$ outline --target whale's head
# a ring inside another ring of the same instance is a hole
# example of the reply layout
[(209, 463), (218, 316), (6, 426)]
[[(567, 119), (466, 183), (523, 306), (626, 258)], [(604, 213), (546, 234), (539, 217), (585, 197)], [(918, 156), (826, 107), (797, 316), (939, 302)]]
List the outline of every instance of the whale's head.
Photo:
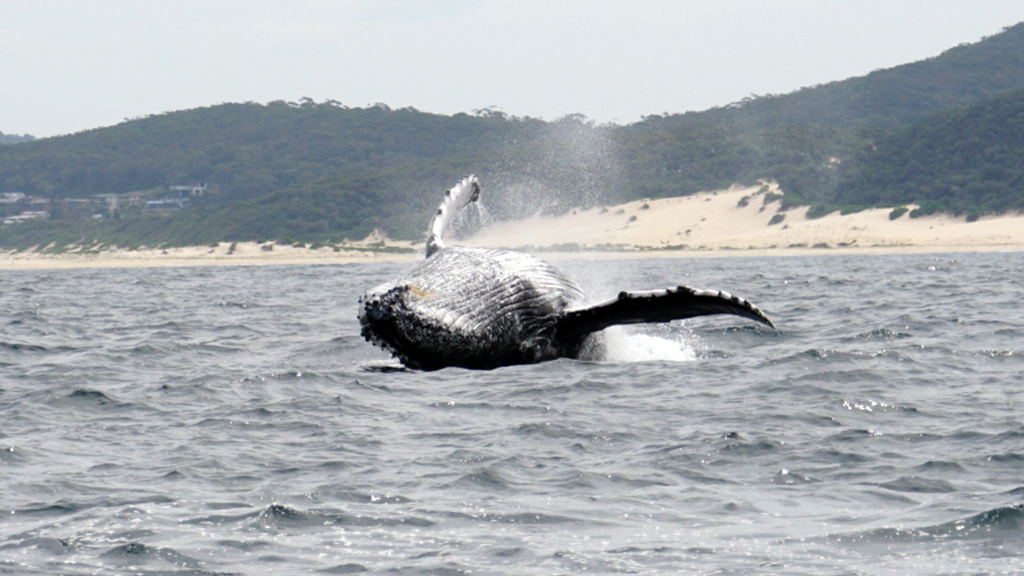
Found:
[(360, 299), (358, 316), (361, 326), (361, 335), (368, 341), (390, 352), (404, 364), (414, 368), (431, 368), (431, 358), (437, 358), (436, 350), (446, 334), (446, 330), (438, 326), (424, 310), (421, 302), (429, 295), (409, 284), (386, 284), (369, 291)]

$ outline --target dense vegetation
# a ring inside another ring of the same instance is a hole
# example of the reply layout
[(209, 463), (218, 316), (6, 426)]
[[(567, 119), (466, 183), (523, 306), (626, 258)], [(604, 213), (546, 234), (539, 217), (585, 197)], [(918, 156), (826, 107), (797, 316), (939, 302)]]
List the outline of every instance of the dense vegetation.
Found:
[(744, 131), (722, 126), (696, 126), (676, 123), (674, 118), (659, 118), (621, 129), (619, 135), (624, 163), (628, 172), (626, 181), (635, 187), (633, 197), (660, 197), (684, 195), (699, 191), (725, 188), (734, 183), (753, 184), (759, 179), (776, 179), (783, 185), (791, 202), (829, 202), (833, 200), (838, 161), (863, 141), (862, 136), (820, 125), (797, 125)]
[(442, 157), (453, 157), (515, 134), (520, 125), (497, 117), (457, 115), (450, 117), (421, 113), (411, 109), (391, 110), (382, 105), (350, 109), (332, 102), (317, 104), (307, 99), (299, 103), (227, 104), (136, 119), (112, 127), (91, 130), (68, 136), (38, 140), (0, 149), (0, 187), (55, 198), (126, 192), (202, 180), (215, 184), (219, 201), (229, 202), (258, 196), (327, 177), (354, 174), (420, 163)]
[(975, 44), (956, 47), (935, 58), (788, 94), (758, 97), (700, 113), (655, 115), (628, 126), (602, 126), (575, 114), (553, 122), (508, 116), (491, 110), (447, 116), (377, 105), (362, 109), (315, 101), (227, 104), (139, 118), (111, 127), (50, 139), (2, 136), (10, 145), (0, 146), (0, 192), (21, 192), (55, 200), (117, 194), (201, 181), (210, 183), (208, 193), (190, 208), (168, 216), (113, 214), (99, 221), (61, 208), (51, 209), (51, 220), (0, 227), (0, 246), (105, 242), (122, 245), (201, 244), (222, 241), (292, 238), (311, 242), (363, 237), (377, 227), (398, 238), (419, 238), (441, 191), (463, 175), (474, 171), (483, 178), (488, 206), (497, 217), (651, 197), (675, 196), (768, 178), (780, 181), (787, 205), (812, 203), (819, 214), (837, 206), (921, 204), (924, 212), (939, 210), (971, 215), (1023, 208), (1020, 194), (1024, 153), (1024, 27), (1023, 23)]
[(1017, 91), (966, 108), (940, 113), (906, 127), (889, 132), (855, 155), (839, 184), (837, 202), (848, 204), (898, 204), (912, 202), (921, 204), (923, 212), (944, 211), (967, 215), (972, 219), (982, 214), (1024, 209), (1024, 91)]
[(0, 144), (9, 144), (21, 142), (30, 141), (34, 139), (31, 135), (27, 135), (5, 134), (2, 132), (0, 132)]

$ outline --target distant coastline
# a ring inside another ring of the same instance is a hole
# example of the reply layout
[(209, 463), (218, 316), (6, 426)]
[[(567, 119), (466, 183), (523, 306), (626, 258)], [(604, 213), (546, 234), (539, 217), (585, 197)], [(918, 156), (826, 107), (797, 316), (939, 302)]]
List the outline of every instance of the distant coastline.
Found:
[[(1024, 251), (1024, 214), (986, 217), (974, 222), (941, 214), (911, 219), (907, 213), (891, 220), (893, 209), (872, 209), (845, 215), (835, 213), (819, 218), (806, 218), (806, 208), (780, 211), (779, 192), (773, 185), (708, 192), (685, 197), (635, 201), (623, 205), (574, 210), (560, 216), (535, 216), (525, 220), (497, 223), (468, 238), (450, 242), (459, 245), (508, 248), (532, 252), (549, 259), (580, 258), (771, 256), (793, 255), (931, 253), (977, 251)], [(413, 261), (421, 256), (421, 245), (371, 237), (363, 243), (341, 248), (258, 244), (254, 242), (180, 248), (128, 250), (114, 248), (84, 253), (48, 253), (44, 250), (0, 251), (0, 269), (232, 265), (310, 264)]]

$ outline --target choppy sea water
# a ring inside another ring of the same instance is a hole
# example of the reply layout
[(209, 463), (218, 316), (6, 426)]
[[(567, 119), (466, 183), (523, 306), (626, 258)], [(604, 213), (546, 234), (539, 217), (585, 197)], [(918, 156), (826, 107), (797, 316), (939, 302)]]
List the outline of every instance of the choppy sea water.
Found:
[(777, 332), (734, 317), (707, 318), (613, 334), (613, 360), (597, 363), (566, 360), (486, 371), (403, 371), (359, 337), (355, 301), (364, 290), (396, 275), (409, 264), (0, 271), (0, 573), (25, 574), (796, 574), (1024, 574), (1024, 253), (986, 254), (558, 261), (598, 301), (623, 290), (682, 284), (730, 291), (753, 300), (776, 321)]

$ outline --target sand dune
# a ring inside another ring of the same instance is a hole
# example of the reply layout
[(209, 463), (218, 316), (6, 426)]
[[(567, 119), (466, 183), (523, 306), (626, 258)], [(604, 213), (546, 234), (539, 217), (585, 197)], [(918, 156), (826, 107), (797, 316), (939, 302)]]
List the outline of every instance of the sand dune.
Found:
[[(891, 221), (891, 209), (874, 209), (847, 215), (834, 214), (808, 220), (805, 208), (781, 212), (774, 184), (704, 193), (686, 197), (631, 202), (625, 205), (578, 210), (556, 217), (538, 215), (525, 220), (496, 223), (473, 236), (450, 243), (476, 246), (514, 248), (556, 254), (578, 255), (577, 249), (583, 249), (590, 257), (655, 256), (784, 255), (810, 253), (877, 253), (979, 251), (1024, 251), (1024, 215), (985, 217), (975, 222), (943, 215), (913, 218), (906, 214)], [(256, 243), (238, 243), (232, 251), (230, 245), (144, 250), (107, 249), (94, 253), (49, 254), (42, 251), (0, 252), (0, 269), (94, 267), (331, 263), (415, 260), (419, 254), (400, 254), (366, 250), (368, 243), (340, 250), (327, 247), (316, 249), (275, 245), (271, 251)], [(406, 243), (389, 242), (388, 246), (421, 247)]]
[(890, 220), (891, 209), (873, 209), (846, 215), (835, 213), (816, 219), (807, 219), (806, 207), (782, 212), (775, 185), (745, 188), (736, 187), (723, 191), (703, 193), (685, 197), (632, 202), (625, 205), (577, 211), (558, 217), (535, 216), (524, 221), (497, 223), (467, 240), (464, 244), (515, 248), (574, 244), (588, 249), (609, 245), (618, 249), (656, 248), (658, 252), (722, 254), (740, 251), (763, 253), (790, 254), (808, 251), (836, 250), (860, 252), (996, 250), (1024, 250), (1024, 215), (983, 218), (975, 222), (944, 215), (912, 218), (905, 214), (894, 220)]

